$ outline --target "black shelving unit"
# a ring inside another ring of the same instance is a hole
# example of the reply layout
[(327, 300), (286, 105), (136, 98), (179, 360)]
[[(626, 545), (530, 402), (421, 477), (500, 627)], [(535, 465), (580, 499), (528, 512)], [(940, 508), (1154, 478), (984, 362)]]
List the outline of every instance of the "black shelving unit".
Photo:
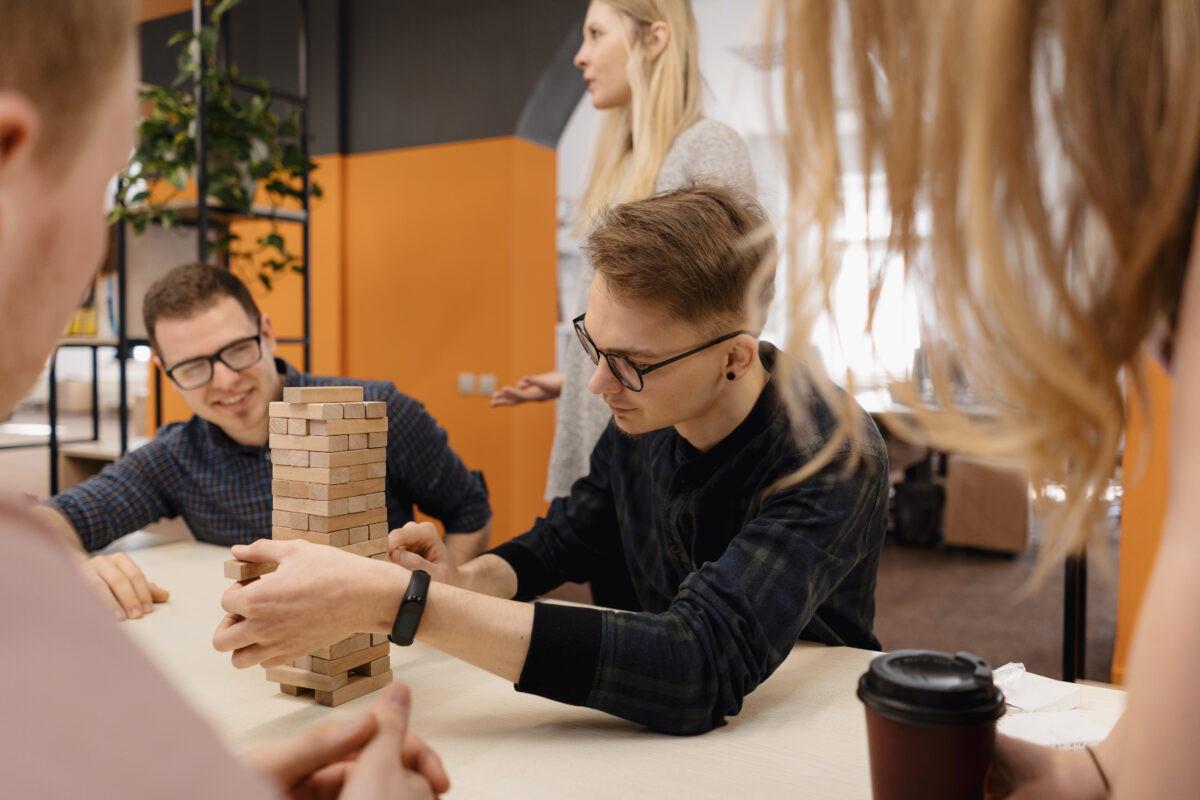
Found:
[[(304, 175), (302, 209), (296, 210), (255, 207), (248, 213), (222, 207), (207, 201), (207, 137), (202, 135), (197, 137), (196, 203), (181, 203), (179, 222), (194, 227), (197, 235), (197, 261), (207, 261), (209, 232), (216, 225), (229, 225), (240, 219), (271, 219), (301, 226), (302, 235), (303, 325), (300, 338), (278, 338), (279, 343), (303, 345), (303, 371), (311, 371), (311, 288), (310, 175)], [(114, 458), (125, 455), (129, 449), (129, 406), (127, 392), (127, 362), (134, 346), (149, 345), (148, 339), (129, 337), (127, 322), (127, 224), (119, 224), (115, 231), (117, 330), (116, 340), (105, 344), (115, 345), (119, 378), (118, 401), (119, 439)], [(301, 125), (300, 146), (306, 159), (309, 152), (310, 12), (308, 0), (296, 0), (298, 23), (298, 92), (294, 94), (271, 89), (273, 100), (299, 107)], [(57, 348), (50, 360), (49, 416), (50, 494), (58, 493), (60, 444), (56, 435), (57, 409), (54, 365)], [(97, 441), (99, 437), (99, 411), (95, 346), (92, 350), (93, 406), (93, 439), (71, 441)], [(209, 19), (210, 11), (203, 0), (192, 0), (192, 28), (197, 37)], [(206, 92), (202, 84), (195, 87), (197, 109), (197, 131), (206, 131), (205, 116)], [(162, 425), (162, 373), (156, 369), (154, 373), (155, 391), (155, 426)], [(222, 47), (218, 56), (228, 66), (228, 27), (231, 18), (227, 14), (222, 20)], [(125, 191), (125, 184), (118, 183), (118, 197)], [(228, 255), (222, 257), (222, 265), (229, 268)], [(75, 343), (63, 342), (59, 346), (69, 346)]]

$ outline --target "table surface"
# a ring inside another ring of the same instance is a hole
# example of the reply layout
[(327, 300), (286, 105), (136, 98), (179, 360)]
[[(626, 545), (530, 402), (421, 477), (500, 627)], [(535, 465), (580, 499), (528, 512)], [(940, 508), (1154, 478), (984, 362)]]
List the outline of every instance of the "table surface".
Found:
[[(611, 798), (615, 797), (728, 798), (748, 793), (754, 797), (870, 798), (864, 713), (855, 695), (856, 681), (874, 655), (865, 651), (800, 643), (772, 677), (746, 698), (742, 712), (722, 727), (697, 737), (668, 737), (591, 709), (579, 708), (516, 692), (506, 681), (418, 643), (409, 648), (391, 647), (395, 677), (411, 686), (414, 695), (413, 728), (440, 753), (451, 777), (450, 798)], [(266, 681), (261, 667), (237, 671), (210, 643), (220, 617), (219, 596), (229, 586), (221, 568), (229, 549), (187, 541), (150, 548), (132, 554), (150, 579), (171, 590), (171, 599), (145, 618), (121, 625), (234, 750), (242, 750), (325, 722), (348, 719), (369, 709), (375, 694), (332, 708), (317, 705), (309, 698), (287, 696)], [(1124, 706), (1124, 692), (1083, 685), (1083, 713), (1105, 726), (1112, 726)]]

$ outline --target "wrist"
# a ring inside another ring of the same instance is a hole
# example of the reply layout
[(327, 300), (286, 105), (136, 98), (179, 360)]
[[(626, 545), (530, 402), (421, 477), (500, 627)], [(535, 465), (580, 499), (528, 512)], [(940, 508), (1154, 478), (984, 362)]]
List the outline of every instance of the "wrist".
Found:
[(411, 571), (396, 564), (379, 562), (379, 568), (374, 570), (374, 578), (367, 592), (370, 601), (365, 606), (367, 616), (362, 630), (372, 633), (390, 634), (406, 590), (411, 578)]

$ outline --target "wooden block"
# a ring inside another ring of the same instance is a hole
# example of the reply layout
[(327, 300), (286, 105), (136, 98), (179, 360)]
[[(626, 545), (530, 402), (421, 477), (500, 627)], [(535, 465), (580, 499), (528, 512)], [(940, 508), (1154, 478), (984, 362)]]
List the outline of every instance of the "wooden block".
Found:
[(349, 505), (348, 510), (349, 512), (354, 513), (366, 511), (368, 507), (367, 502), (367, 495), (359, 495), (357, 496), (349, 497), (348, 500)]
[(386, 402), (380, 401), (369, 401), (364, 403), (366, 418), (386, 418)]
[(369, 464), (357, 465), (349, 467), (351, 481), (359, 481), (382, 478), (386, 477), (386, 462), (378, 462)]
[(389, 641), (387, 634), (373, 633), (371, 636), (371, 643), (373, 646), (381, 643), (385, 643)]
[(380, 644), (334, 660), (330, 660), (313, 657), (311, 661), (311, 671), (326, 675), (333, 675), (347, 671), (389, 654), (389, 644)]
[(283, 693), (294, 696), (299, 696), (312, 693), (312, 690), (299, 687), (292, 685), (280, 684), (280, 689)]
[(347, 403), (364, 401), (363, 387), (359, 386), (325, 387), (284, 387), (283, 392), (283, 403)]
[(390, 561), (388, 552), (384, 552), (382, 553), (376, 554), (368, 557), (374, 559), (386, 561)]
[(346, 514), (334, 516), (322, 516), (310, 515), (308, 522), (309, 529), (323, 531), (329, 531), (347, 529), (376, 522), (386, 522), (387, 516), (387, 509), (379, 508), (353, 514)]
[(327, 676), (290, 666), (280, 666), (266, 669), (266, 679), (270, 682), (275, 682), (285, 685), (323, 691), (335, 691), (349, 684), (350, 676), (347, 672), (331, 676)]
[(286, 434), (288, 431), (288, 420), (285, 418), (270, 418), (269, 423), (269, 433), (282, 434)]
[(272, 510), (272, 525), (279, 527), (304, 531), (310, 529), (309, 516), (305, 513), (296, 511), (289, 508), (280, 508), (278, 504), (292, 502), (309, 502), (281, 497), (275, 497), (274, 502), (276, 507)]
[(354, 544), (365, 541), (369, 539), (369, 530), (368, 526), (359, 526), (349, 530), (349, 540), (348, 544)]
[(277, 466), (309, 467), (309, 452), (304, 450), (284, 449), (273, 449), (271, 453), (272, 465)]
[(374, 676), (356, 675), (351, 677), (347, 685), (331, 692), (327, 692), (318, 690), (314, 692), (316, 703), (328, 706), (337, 706), (382, 688), (392, 682), (392, 671), (388, 670), (383, 673)]
[(360, 402), (348, 403), (343, 404), (344, 415), (345, 419), (361, 419), (365, 417), (365, 403)]
[(309, 421), (305, 419), (288, 419), (286, 434), (291, 435), (305, 436), (309, 434)]
[(277, 497), (309, 499), (309, 483), (305, 482), (280, 479), (273, 479), (271, 484), (272, 488), (272, 494)]
[(386, 430), (382, 432), (374, 432), (368, 434), (368, 446), (371, 448), (385, 448), (387, 443), (387, 437)]
[(387, 521), (383, 522), (380, 522), (369, 525), (369, 538), (373, 539), (380, 538), (386, 538), (389, 532)]
[(341, 403), (318, 403), (296, 404), (281, 402), (270, 402), (269, 407), (269, 413), (272, 418), (293, 418), (323, 420), (343, 418), (343, 407)]
[[(305, 484), (308, 499), (325, 500), (331, 500), (346, 497), (384, 492), (386, 487), (385, 478), (355, 481), (336, 485), (328, 485), (314, 482)], [(349, 467), (340, 469), (354, 469)]]
[[(268, 445), (273, 450), (277, 448), (295, 450), (327, 452), (343, 451), (348, 448), (347, 435), (329, 436), (301, 436), (270, 434)], [(311, 454), (308, 460), (311, 466)], [(373, 437), (378, 434), (368, 434)]]
[(286, 540), (301, 539), (318, 544), (327, 545), (335, 547), (342, 547), (350, 543), (348, 530), (342, 530), (331, 532), (323, 532), (300, 530), (284, 527), (272, 527), (272, 538), (278, 540)]
[(235, 559), (229, 559), (224, 562), (224, 574), (226, 578), (233, 580), (248, 580), (274, 571), (279, 567), (277, 563), (253, 562), (246, 562)]
[(368, 448), (369, 434), (365, 433), (348, 434), (348, 450), (364, 450)]
[(388, 431), (388, 421), (384, 419), (343, 419), (341, 420), (315, 421), (310, 423), (308, 433), (315, 435), (357, 434), (365, 434), (373, 432)]
[(383, 508), (386, 504), (386, 492), (378, 492), (367, 495), (367, 509)]
[(330, 660), (345, 656), (371, 646), (371, 635), (367, 633), (361, 633), (352, 635), (330, 645), (313, 651), (309, 656)]
[[(385, 671), (390, 671), (390, 656), (386, 656), (358, 667), (354, 668), (353, 672), (364, 675), (373, 676), (380, 674)], [(386, 641), (387, 639), (386, 635), (378, 634)]]
[(311, 671), (312, 659), (311, 655), (307, 655), (296, 659), (291, 662), (291, 665), (300, 669)]
[(380, 539), (368, 539), (362, 542), (349, 544), (340, 548), (345, 552), (349, 552), (357, 555), (368, 556), (373, 556), (378, 554), (387, 552), (387, 544), (386, 540)]
[(273, 468), (272, 474), (274, 478), (290, 480), (314, 484), (336, 485), (349, 483), (350, 479), (349, 467), (325, 468), (306, 468), (286, 466), (277, 464)]
[[(386, 462), (386, 449), (381, 447), (376, 449), (358, 450), (343, 452), (316, 453), (310, 454), (310, 467), (323, 468), (330, 468), (350, 466), (380, 462)], [(383, 475), (371, 476), (374, 477), (383, 477)]]
[[(283, 511), (323, 517), (335, 517), (349, 514), (349, 499), (344, 498), (327, 501), (314, 500), (285, 497), (276, 497), (273, 504), (277, 513)], [(288, 526), (302, 529), (317, 529), (312, 527), (311, 521), (307, 521), (305, 526), (294, 525)], [(339, 526), (335, 529), (352, 526)]]

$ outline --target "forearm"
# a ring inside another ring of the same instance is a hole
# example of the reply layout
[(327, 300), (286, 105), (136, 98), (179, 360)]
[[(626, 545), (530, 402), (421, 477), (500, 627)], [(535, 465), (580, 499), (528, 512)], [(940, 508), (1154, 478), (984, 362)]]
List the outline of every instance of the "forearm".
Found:
[[(449, 654), (515, 683), (519, 680), (526, 659), (533, 622), (533, 607), (529, 604), (512, 601), (433, 581), (429, 587), (424, 611), (415, 638)], [(369, 592), (377, 600), (371, 604), (371, 618), (365, 629), (375, 633), (390, 633), (412, 574), (408, 570), (395, 566), (386, 580)]]
[(460, 567), (458, 571), (461, 586), (472, 592), (504, 599), (511, 599), (516, 594), (518, 587), (518, 577), (507, 561), (493, 554), (484, 554), (473, 559)]
[(1200, 551), (1188, 526), (1173, 530), (1170, 514), (1164, 528), (1162, 543), (1140, 613), (1130, 661), (1128, 709), (1123, 720), (1119, 757), (1105, 760), (1117, 797), (1173, 797), (1200, 781), (1200, 763), (1195, 759), (1196, 709), (1200, 707), (1200, 691), (1196, 687), (1193, 665), (1200, 659), (1200, 639), (1190, 633), (1195, 610), (1200, 608), (1200, 586), (1194, 578), (1200, 569)]
[(445, 545), (453, 561), (457, 565), (465, 564), (487, 549), (490, 536), (491, 526), (490, 520), (483, 528), (472, 532), (447, 534), (445, 538)]

